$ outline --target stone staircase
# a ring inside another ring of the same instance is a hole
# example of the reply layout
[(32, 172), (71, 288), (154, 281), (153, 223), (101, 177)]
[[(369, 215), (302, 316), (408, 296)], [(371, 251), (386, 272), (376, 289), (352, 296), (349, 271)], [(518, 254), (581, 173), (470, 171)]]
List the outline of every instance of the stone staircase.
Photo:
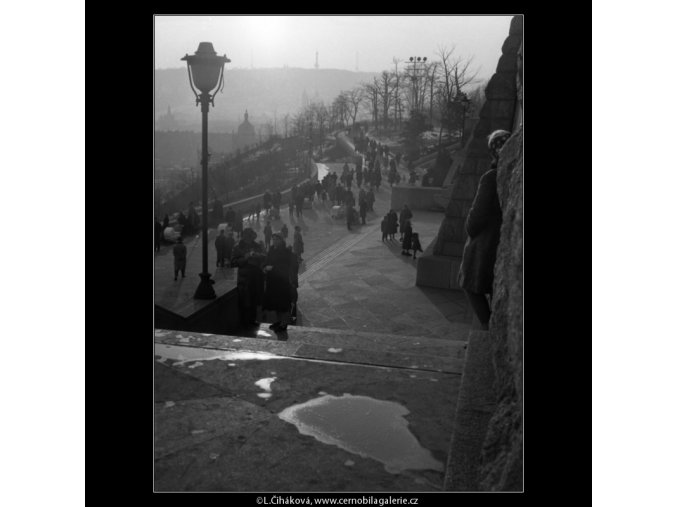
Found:
[(155, 329), (155, 343), (159, 344), (216, 350), (261, 352), (288, 357), (368, 365), (446, 373), (460, 375), (463, 370), (466, 343), (462, 338), (464, 333), (460, 331), (450, 340), (423, 337), (311, 327), (293, 326), (288, 327), (286, 340), (280, 341), (273, 331), (268, 330), (267, 326), (262, 326), (257, 333), (257, 337), (250, 337), (234, 335), (219, 335), (180, 331)]
[(281, 340), (265, 326), (261, 326), (256, 337), (222, 335), (155, 329), (155, 343), (166, 346), (188, 347), (200, 350), (206, 360), (222, 351), (250, 352), (292, 358), (409, 370), (461, 375), (461, 385), (456, 406), (454, 419), (450, 423), (453, 427), (446, 467), (443, 491), (479, 491), (480, 454), (487, 428), (495, 407), (492, 384), (494, 379), (490, 350), (490, 338), (488, 332), (475, 330), (468, 333), (460, 330), (448, 340), (433, 338), (299, 326), (288, 326), (286, 340)]

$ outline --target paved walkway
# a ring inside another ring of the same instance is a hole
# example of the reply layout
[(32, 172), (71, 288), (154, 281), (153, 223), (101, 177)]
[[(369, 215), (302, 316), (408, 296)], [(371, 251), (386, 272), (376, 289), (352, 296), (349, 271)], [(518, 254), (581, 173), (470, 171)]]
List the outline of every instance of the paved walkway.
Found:
[[(279, 230), (285, 222), (292, 236), (293, 226), (300, 225), (304, 237), (305, 252), (299, 275), (299, 298), (300, 324), (309, 326), (427, 336), (443, 338), (453, 331), (470, 328), (471, 314), (462, 292), (419, 287), (415, 286), (416, 262), (412, 257), (401, 256), (400, 242), (381, 242), (380, 221), (390, 207), (390, 186), (386, 183), (376, 195), (375, 212), (368, 214), (367, 225), (353, 226), (349, 232), (344, 219), (336, 220), (330, 217), (331, 203), (314, 202), (312, 209), (305, 209), (301, 218), (290, 217), (286, 205), (282, 207), (279, 220), (272, 220), (273, 230)], [(155, 302), (168, 307), (191, 300), (200, 280), (198, 274), (201, 270), (201, 238), (197, 236), (184, 240), (188, 249), (187, 274), (185, 279), (173, 280), (172, 246), (164, 246), (155, 256)], [(235, 286), (236, 270), (227, 268), (216, 268), (216, 253), (213, 245), (216, 229), (209, 229), (209, 268), (216, 283), (215, 290), (218, 296)], [(414, 231), (418, 232), (424, 249), (434, 239), (442, 219), (442, 213), (415, 211), (412, 221)], [(267, 218), (263, 214), (257, 224), (254, 216), (245, 222), (245, 227), (250, 226), (261, 236)], [(329, 171), (340, 171), (343, 164), (327, 164)]]

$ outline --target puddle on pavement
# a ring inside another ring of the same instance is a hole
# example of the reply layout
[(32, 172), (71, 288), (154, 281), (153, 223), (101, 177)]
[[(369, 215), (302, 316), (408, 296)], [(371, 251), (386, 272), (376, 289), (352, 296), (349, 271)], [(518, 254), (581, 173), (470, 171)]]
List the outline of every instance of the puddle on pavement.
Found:
[(172, 366), (181, 366), (188, 362), (197, 361), (206, 361), (216, 359), (226, 361), (284, 359), (285, 357), (262, 352), (236, 351), (229, 351), (186, 347), (155, 344), (155, 355), (158, 362), (164, 362), (168, 359), (175, 361)]
[(276, 377), (271, 377), (267, 378), (264, 378), (257, 381), (255, 385), (267, 392), (257, 394), (258, 397), (266, 399), (270, 398), (272, 396), (271, 387), (271, 383), (276, 380)]
[(272, 382), (276, 380), (276, 377), (271, 377), (269, 378), (264, 378), (259, 380), (254, 384), (256, 385), (265, 391), (270, 392), (271, 392), (271, 388), (270, 386)]
[(321, 442), (331, 445), (335, 445), (349, 452), (380, 461), (389, 473), (399, 473), (406, 469), (444, 471), (444, 464), (435, 459), (430, 451), (422, 447), (408, 428), (408, 421), (403, 417), (410, 412), (400, 404), (368, 397), (345, 394), (341, 397), (327, 395), (313, 399), (305, 403), (288, 407), (278, 414), (281, 419), (295, 425), (301, 434), (312, 436)]

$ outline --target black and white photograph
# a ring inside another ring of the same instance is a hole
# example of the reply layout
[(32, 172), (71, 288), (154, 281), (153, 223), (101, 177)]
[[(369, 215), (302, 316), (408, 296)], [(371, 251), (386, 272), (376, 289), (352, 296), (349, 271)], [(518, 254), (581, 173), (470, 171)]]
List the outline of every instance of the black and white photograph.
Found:
[(523, 450), (523, 228), (524, 15), (153, 15), (154, 400), (154, 492), (267, 492), (261, 503), (275, 503), (271, 494), (383, 493), (412, 499), (418, 494), (449, 492), (523, 492), (525, 483)]

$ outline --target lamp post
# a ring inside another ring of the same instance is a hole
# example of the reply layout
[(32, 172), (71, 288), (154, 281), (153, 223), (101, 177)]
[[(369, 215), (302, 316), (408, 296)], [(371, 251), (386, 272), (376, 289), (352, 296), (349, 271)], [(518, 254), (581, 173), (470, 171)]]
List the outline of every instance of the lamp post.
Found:
[(455, 103), (460, 104), (463, 112), (462, 121), (462, 132), (461, 147), (465, 146), (465, 126), (466, 114), (468, 109), (471, 102), (468, 98), (466, 94), (460, 91), (455, 98)]
[[(410, 78), (413, 84), (412, 91), (413, 100), (412, 101), (413, 109), (418, 112), (418, 89), (417, 84), (419, 77), (419, 72), (424, 71), (425, 69), (425, 62), (427, 61), (427, 57), (422, 57), (410, 57), (409, 60), (408, 69)], [(417, 67), (417, 63), (421, 65), (420, 67)]]
[[(202, 227), (202, 272), (200, 276), (201, 280), (194, 295), (194, 299), (215, 299), (216, 295), (213, 287), (214, 281), (210, 279), (211, 275), (208, 271), (208, 160), (208, 118), (209, 104), (214, 105), (214, 95), (223, 89), (223, 74), (224, 64), (231, 61), (225, 56), (217, 56), (211, 42), (201, 42), (195, 54), (191, 55), (186, 54), (181, 60), (187, 61), (189, 81), (196, 98), (196, 105), (201, 105), (202, 121), (202, 218), (201, 223)], [(200, 93), (196, 92), (196, 87)]]

